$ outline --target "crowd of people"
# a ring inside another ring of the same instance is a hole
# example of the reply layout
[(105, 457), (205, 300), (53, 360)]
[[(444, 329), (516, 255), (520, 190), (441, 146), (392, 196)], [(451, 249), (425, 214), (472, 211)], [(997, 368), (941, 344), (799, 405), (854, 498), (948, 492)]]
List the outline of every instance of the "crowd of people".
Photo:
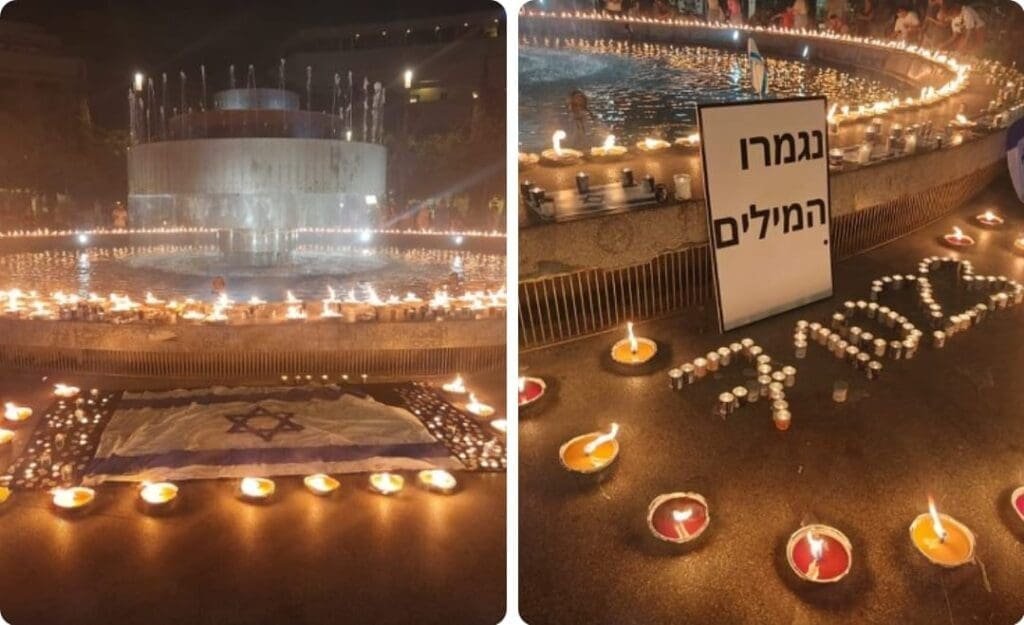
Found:
[(897, 39), (934, 48), (969, 54), (981, 54), (986, 42), (986, 22), (977, 9), (960, 0), (827, 0), (821, 11), (812, 0), (784, 0), (772, 10), (771, 3), (759, 2), (756, 10), (750, 11), (746, 0), (696, 0), (696, 5), (690, 0), (673, 3), (668, 0), (596, 0), (596, 8), (609, 14), (667, 17), (683, 14), (703, 18), (709, 21), (735, 24), (776, 25), (787, 28), (804, 29), (821, 29), (844, 34)]

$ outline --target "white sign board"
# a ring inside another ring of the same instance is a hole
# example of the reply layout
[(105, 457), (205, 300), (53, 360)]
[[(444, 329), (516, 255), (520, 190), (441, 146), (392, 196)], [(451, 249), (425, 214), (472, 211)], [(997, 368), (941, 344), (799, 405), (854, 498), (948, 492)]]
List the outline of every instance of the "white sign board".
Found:
[(705, 192), (721, 329), (726, 331), (832, 295), (832, 272), (830, 248), (830, 206), (825, 97), (708, 105), (698, 106)]

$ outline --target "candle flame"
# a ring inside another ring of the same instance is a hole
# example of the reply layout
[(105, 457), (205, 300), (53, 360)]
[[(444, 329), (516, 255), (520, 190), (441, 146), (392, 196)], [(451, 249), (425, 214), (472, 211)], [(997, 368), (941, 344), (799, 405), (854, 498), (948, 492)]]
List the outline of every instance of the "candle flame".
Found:
[(932, 520), (933, 529), (941, 541), (945, 541), (947, 534), (947, 532), (944, 527), (935, 505), (934, 499), (930, 496), (928, 498), (928, 504), (929, 514)]
[(561, 146), (561, 141), (565, 139), (567, 135), (564, 130), (559, 129), (553, 133), (552, 138), (553, 149), (556, 155), (561, 156), (563, 152)]
[(811, 555), (816, 562), (822, 559), (825, 543), (825, 539), (817, 537), (813, 532), (809, 532), (807, 536), (807, 540)]
[(270, 479), (253, 477), (244, 477), (240, 484), (240, 490), (243, 495), (254, 498), (265, 498), (271, 496), (274, 492), (276, 487), (274, 482)]
[(677, 509), (672, 511), (672, 517), (675, 523), (682, 523), (692, 518), (693, 514), (693, 508), (688, 508), (684, 510)]
[(964, 234), (962, 230), (958, 227), (954, 226), (953, 231), (953, 237), (956, 239), (962, 239), (964, 238)]
[(525, 391), (526, 383), (526, 378), (522, 376), (518, 378), (518, 389), (521, 394)]
[(631, 321), (627, 323), (627, 330), (630, 349), (632, 354), (636, 354), (639, 348), (639, 344), (633, 330), (633, 324)]
[(603, 147), (605, 150), (609, 150), (615, 146), (616, 138), (614, 135), (610, 134), (606, 136), (606, 137), (603, 143)]
[(595, 452), (601, 445), (614, 440), (617, 436), (619, 429), (619, 425), (616, 423), (612, 423), (608, 433), (603, 434), (595, 438), (584, 447), (584, 453), (589, 456)]

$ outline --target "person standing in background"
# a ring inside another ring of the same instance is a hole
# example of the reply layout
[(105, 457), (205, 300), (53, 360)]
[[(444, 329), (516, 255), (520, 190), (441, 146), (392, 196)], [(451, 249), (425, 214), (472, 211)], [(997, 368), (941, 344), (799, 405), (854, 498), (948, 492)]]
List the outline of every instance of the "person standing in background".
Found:
[(959, 0), (952, 0), (946, 3), (946, 10), (950, 18), (950, 24), (952, 35), (942, 46), (943, 48), (967, 54), (977, 54), (984, 43), (984, 35), (985, 23), (976, 11)]
[(893, 36), (898, 40), (910, 43), (917, 43), (919, 36), (921, 23), (916, 12), (904, 6), (897, 7), (896, 17), (894, 25)]
[(792, 5), (793, 13), (793, 27), (796, 29), (805, 29), (809, 28), (811, 22), (811, 18), (806, 0), (794, 0)]
[(728, 18), (729, 23), (735, 25), (740, 25), (744, 24), (744, 17), (740, 0), (727, 0)]
[(706, 18), (708, 22), (720, 22), (725, 21), (725, 16), (720, 4), (720, 0), (708, 0), (707, 13)]

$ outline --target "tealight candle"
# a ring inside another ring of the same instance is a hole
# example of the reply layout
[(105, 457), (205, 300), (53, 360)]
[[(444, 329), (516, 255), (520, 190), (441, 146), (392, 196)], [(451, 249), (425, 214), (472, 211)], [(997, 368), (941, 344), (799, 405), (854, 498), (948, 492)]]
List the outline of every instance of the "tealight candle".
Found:
[(619, 427), (618, 423), (612, 423), (608, 433), (594, 432), (575, 437), (562, 445), (559, 451), (559, 456), (563, 467), (570, 471), (585, 474), (595, 473), (609, 467), (616, 459), (619, 452), (619, 445), (617, 438)]
[(704, 497), (696, 493), (679, 492), (660, 495), (651, 502), (647, 516), (648, 528), (655, 537), (663, 541), (678, 544), (687, 543), (700, 537), (710, 524), (710, 518), (708, 504)]
[(546, 392), (546, 384), (543, 379), (534, 377), (519, 377), (518, 382), (518, 405), (521, 409), (535, 403), (541, 399)]
[(244, 498), (256, 501), (265, 500), (271, 497), (276, 492), (276, 485), (273, 480), (267, 478), (251, 477), (244, 477), (240, 483), (240, 493)]
[(828, 526), (815, 524), (802, 527), (792, 534), (787, 544), (786, 550), (787, 560), (794, 573), (802, 580), (818, 583), (832, 583), (840, 581), (849, 573), (852, 565), (852, 547), (846, 536), (838, 530)]
[(647, 363), (656, 355), (658, 348), (654, 341), (646, 338), (635, 336), (632, 322), (627, 322), (627, 338), (618, 341), (612, 346), (611, 357), (617, 363), (629, 365), (641, 365)]
[(699, 132), (695, 132), (678, 138), (674, 142), (674, 144), (679, 147), (688, 148), (698, 147), (700, 145), (701, 137)]
[(569, 165), (578, 162), (582, 156), (581, 152), (577, 150), (562, 147), (561, 143), (567, 136), (564, 130), (557, 130), (552, 136), (552, 148), (546, 149), (542, 151), (540, 157), (542, 162), (551, 165)]
[(400, 475), (388, 472), (372, 473), (369, 478), (370, 489), (379, 494), (386, 495), (394, 495), (401, 491), (404, 487), (404, 478)]
[(8, 401), (5, 405), (5, 409), (4, 416), (7, 421), (14, 422), (22, 422), (28, 420), (33, 415), (33, 410), (28, 407), (19, 406)]
[(1019, 252), (1024, 253), (1024, 234), (1023, 234), (1016, 238), (1014, 242), (1014, 246), (1015, 250)]
[(606, 137), (602, 145), (591, 148), (590, 153), (591, 157), (609, 159), (621, 157), (626, 154), (627, 150), (625, 146), (616, 145), (615, 141), (616, 137), (610, 133)]
[(495, 410), (493, 407), (487, 404), (480, 402), (473, 393), (469, 393), (469, 400), (465, 407), (467, 411), (477, 416), (485, 418), (494, 414)]
[(175, 500), (178, 494), (179, 490), (175, 484), (168, 482), (158, 482), (154, 483), (144, 482), (141, 487), (139, 493), (140, 499), (150, 506), (161, 507), (166, 505)]
[(974, 239), (968, 235), (964, 234), (962, 230), (958, 227), (954, 227), (953, 232), (943, 236), (943, 240), (946, 245), (957, 248), (969, 247), (975, 244)]
[(981, 224), (988, 227), (996, 227), (1002, 225), (1006, 220), (991, 210), (987, 210), (984, 212), (976, 216), (975, 219)]
[(455, 378), (449, 382), (442, 384), (442, 389), (446, 392), (454, 394), (466, 394), (467, 390), (463, 379), (460, 374), (456, 374)]
[(1016, 489), (1011, 495), (1011, 504), (1018, 517), (1024, 522), (1024, 486), (1023, 486)]
[(54, 390), (53, 392), (55, 396), (63, 398), (70, 398), (79, 394), (80, 390), (78, 387), (68, 385), (61, 383), (59, 383), (54, 386)]
[(656, 152), (670, 147), (670, 143), (662, 139), (652, 138), (648, 137), (636, 143), (637, 149), (643, 152)]
[(450, 472), (441, 469), (421, 470), (417, 475), (417, 480), (421, 487), (427, 490), (444, 494), (451, 494), (457, 486), (457, 480)]
[(305, 476), (303, 482), (306, 488), (312, 493), (319, 496), (327, 496), (339, 488), (340, 482), (336, 479), (328, 475), (321, 473)]
[(507, 432), (507, 420), (499, 418), (492, 420), (489, 424), (491, 428), (503, 434)]
[(81, 510), (93, 502), (95, 498), (95, 491), (87, 487), (73, 487), (69, 488), (56, 488), (51, 491), (53, 505), (62, 510)]
[(975, 538), (972, 532), (964, 525), (950, 516), (937, 512), (933, 499), (929, 497), (929, 512), (916, 517), (909, 528), (911, 540), (916, 548), (933, 564), (949, 568), (960, 566), (972, 561), (974, 557)]

